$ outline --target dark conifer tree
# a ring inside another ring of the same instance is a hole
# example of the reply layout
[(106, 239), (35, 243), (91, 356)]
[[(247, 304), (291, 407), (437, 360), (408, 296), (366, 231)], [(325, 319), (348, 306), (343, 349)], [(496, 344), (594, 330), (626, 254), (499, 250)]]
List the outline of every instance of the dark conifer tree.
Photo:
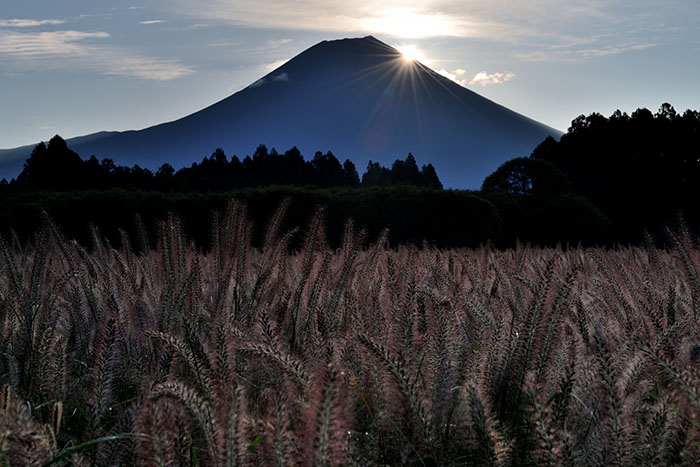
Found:
[(60, 136), (56, 135), (49, 142), (47, 147), (43, 142), (37, 145), (24, 165), (24, 169), (18, 177), (18, 183), (28, 189), (45, 190), (62, 190), (85, 187), (87, 181), (83, 171), (83, 162), (79, 155), (68, 148), (66, 142)]
[(352, 187), (357, 187), (360, 183), (360, 179), (356, 167), (354, 163), (348, 159), (346, 159), (343, 165), (343, 170), (344, 174), (345, 184)]
[(168, 163), (163, 163), (156, 173), (154, 181), (154, 185), (157, 190), (164, 191), (171, 191), (174, 186), (174, 178), (173, 176), (175, 172), (174, 168)]
[(316, 152), (311, 162), (311, 165), (315, 173), (315, 184), (322, 187), (341, 186), (345, 183), (345, 176), (343, 168), (333, 153), (329, 151), (325, 155), (320, 152)]
[(413, 154), (409, 153), (406, 158), (405, 161), (397, 160), (393, 163), (391, 171), (391, 180), (393, 184), (422, 185), (421, 180), (420, 172)]
[(433, 165), (430, 163), (422, 167), (420, 175), (421, 179), (420, 185), (426, 187), (442, 190), (443, 186), (439, 179), (435, 169)]
[(312, 170), (310, 164), (304, 160), (303, 156), (296, 146), (285, 152), (280, 169), (280, 184), (289, 184), (297, 186), (302, 186), (311, 183), (312, 179)]
[(390, 181), (390, 172), (388, 168), (383, 167), (377, 162), (373, 162), (370, 160), (367, 167), (366, 171), (363, 175), (361, 184), (364, 186), (376, 186), (388, 184)]

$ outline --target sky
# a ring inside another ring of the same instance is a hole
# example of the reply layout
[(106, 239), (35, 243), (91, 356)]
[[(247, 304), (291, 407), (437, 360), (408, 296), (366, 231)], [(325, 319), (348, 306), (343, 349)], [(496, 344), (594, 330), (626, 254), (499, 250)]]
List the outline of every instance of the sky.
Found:
[(139, 129), (184, 117), (238, 91), (319, 41), (371, 35), (410, 54), (426, 65), (487, 98), (564, 132), (576, 116), (597, 111), (608, 117), (616, 108), (629, 113), (642, 106), (654, 111), (667, 101), (680, 112), (688, 108), (700, 111), (700, 1), (694, 0), (488, 0), (356, 1), (336, 0), (132, 0), (70, 0), (2, 0), (0, 7), (0, 149), (44, 142), (57, 133), (66, 138), (107, 130)]

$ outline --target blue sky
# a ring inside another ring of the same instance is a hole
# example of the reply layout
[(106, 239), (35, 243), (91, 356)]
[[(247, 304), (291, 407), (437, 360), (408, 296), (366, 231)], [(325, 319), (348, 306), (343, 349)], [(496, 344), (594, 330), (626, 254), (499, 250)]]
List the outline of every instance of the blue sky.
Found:
[(222, 99), (248, 85), (288, 59), (321, 40), (372, 35), (393, 46), (410, 50), (425, 64), (486, 97), (555, 128), (565, 130), (575, 116), (596, 111), (608, 116), (616, 109), (630, 112), (641, 106), (656, 111), (662, 102), (670, 102), (677, 110), (700, 109), (700, 3), (696, 0), (568, 0), (491, 1), (454, 0), (428, 1), (264, 0), (184, 0), (106, 1), (4, 0), (0, 5), (0, 148), (9, 148), (49, 139), (56, 133), (68, 138), (104, 130), (138, 129), (182, 117)]

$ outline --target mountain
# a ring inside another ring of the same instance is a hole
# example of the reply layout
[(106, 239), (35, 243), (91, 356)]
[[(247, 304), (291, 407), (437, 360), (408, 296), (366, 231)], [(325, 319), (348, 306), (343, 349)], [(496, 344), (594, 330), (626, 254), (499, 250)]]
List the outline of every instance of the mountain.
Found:
[[(229, 156), (252, 154), (259, 143), (282, 152), (296, 145), (308, 159), (317, 151), (332, 151), (340, 160), (351, 159), (362, 173), (370, 160), (390, 166), (393, 161), (412, 152), (419, 164), (433, 163), (444, 186), (454, 188), (478, 188), (485, 177), (505, 161), (514, 157), (528, 155), (547, 135), (560, 136), (560, 132), (501, 106), (453, 82), (418, 62), (404, 60), (400, 52), (373, 37), (324, 41), (308, 49), (246, 88), (200, 111), (177, 120), (137, 131), (103, 132), (67, 140), (69, 146), (85, 158), (93, 154), (100, 159), (107, 157), (122, 165), (136, 164), (154, 169), (166, 162), (178, 168), (200, 160), (221, 146)], [(16, 177), (33, 146), (0, 151), (0, 177)]]

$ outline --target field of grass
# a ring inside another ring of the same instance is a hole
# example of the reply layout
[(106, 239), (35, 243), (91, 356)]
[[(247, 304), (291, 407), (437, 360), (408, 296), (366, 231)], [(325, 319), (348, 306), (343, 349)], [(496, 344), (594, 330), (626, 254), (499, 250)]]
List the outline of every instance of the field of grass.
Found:
[[(127, 238), (115, 250), (96, 233), (90, 250), (66, 239), (50, 221), (28, 246), (6, 237), (0, 245), (0, 465), (138, 465), (647, 465), (700, 463), (700, 332), (700, 251), (684, 227), (669, 234), (674, 248), (570, 249), (566, 251), (520, 246), (513, 250), (386, 247), (386, 233), (370, 245), (349, 221), (341, 247), (333, 251), (324, 242), (322, 209), (300, 231), (279, 231), (286, 203), (269, 222), (261, 249), (250, 247), (251, 228), (242, 205), (233, 202), (213, 222), (211, 251), (201, 252), (186, 238), (176, 217), (162, 223), (158, 243), (133, 251)], [(290, 252), (287, 245), (295, 235), (304, 239), (301, 250)]]

